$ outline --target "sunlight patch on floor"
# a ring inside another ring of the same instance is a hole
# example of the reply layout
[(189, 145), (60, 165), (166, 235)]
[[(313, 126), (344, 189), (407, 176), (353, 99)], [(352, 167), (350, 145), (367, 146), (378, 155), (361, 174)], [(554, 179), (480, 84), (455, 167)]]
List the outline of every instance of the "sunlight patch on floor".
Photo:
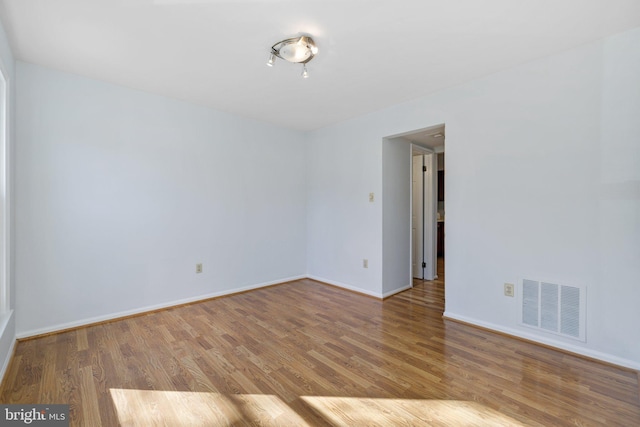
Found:
[[(277, 396), (264, 394), (224, 394), (215, 393), (124, 389), (109, 389), (115, 407), (120, 425), (124, 427), (149, 426), (226, 426), (252, 424), (267, 426), (309, 426), (308, 422)], [(399, 425), (419, 426), (423, 425), (438, 426), (524, 426), (520, 422), (475, 402), (430, 400), (308, 396), (301, 396), (300, 400), (315, 413), (335, 427), (348, 426), (378, 426), (383, 427)]]
[(196, 426), (201, 425), (228, 425), (243, 418), (231, 402), (223, 395), (211, 393), (201, 393), (170, 391), (124, 389), (110, 389), (111, 394), (120, 424), (124, 426), (144, 426), (167, 425), (183, 426), (190, 425)]
[(303, 396), (301, 399), (320, 413), (332, 424), (337, 427), (348, 426), (390, 426), (399, 425), (422, 426), (525, 426), (516, 420), (475, 402), (446, 400), (399, 399), (334, 397)]
[(266, 425), (287, 424), (305, 426), (306, 422), (276, 396), (270, 395), (255, 395), (249, 394), (225, 395), (214, 393), (170, 391), (123, 389), (110, 389), (111, 396), (116, 410), (119, 422), (123, 426), (155, 426), (159, 425), (174, 426), (226, 426), (242, 424), (248, 420), (256, 420)]

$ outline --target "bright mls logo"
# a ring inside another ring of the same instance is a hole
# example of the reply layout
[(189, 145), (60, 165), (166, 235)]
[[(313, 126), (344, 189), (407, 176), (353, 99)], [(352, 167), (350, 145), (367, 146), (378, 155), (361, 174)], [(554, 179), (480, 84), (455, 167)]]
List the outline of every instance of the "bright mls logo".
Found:
[(0, 426), (19, 426), (30, 425), (42, 427), (69, 427), (69, 405), (55, 404), (57, 405), (0, 405)]

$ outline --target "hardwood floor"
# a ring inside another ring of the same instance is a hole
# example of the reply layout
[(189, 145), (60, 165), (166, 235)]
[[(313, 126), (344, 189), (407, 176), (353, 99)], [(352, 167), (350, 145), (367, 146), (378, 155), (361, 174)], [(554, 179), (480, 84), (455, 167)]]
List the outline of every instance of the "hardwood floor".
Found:
[(449, 426), (561, 426), (640, 425), (638, 373), (587, 360), (443, 319), (443, 281), (415, 281), (413, 289), (382, 301), (308, 280), (299, 281), (26, 341), (20, 342), (0, 390), (1, 403), (70, 403), (71, 425), (78, 426), (221, 426), (264, 425), (357, 426), (424, 425)]

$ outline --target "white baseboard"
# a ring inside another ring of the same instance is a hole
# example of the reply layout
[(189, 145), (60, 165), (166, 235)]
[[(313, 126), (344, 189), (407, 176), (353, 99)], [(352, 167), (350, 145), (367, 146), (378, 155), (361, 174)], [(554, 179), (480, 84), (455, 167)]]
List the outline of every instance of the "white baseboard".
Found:
[(13, 309), (8, 312), (3, 314), (2, 320), (0, 324), (0, 335), (3, 340), (6, 339), (11, 341), (11, 343), (6, 354), (0, 370), (0, 384), (3, 379), (9, 364), (12, 358), (16, 344), (16, 338), (12, 331), (8, 331), (11, 335), (4, 337), (3, 335), (7, 333), (7, 328), (14, 314)]
[(404, 287), (383, 293), (377, 293), (340, 282), (335, 281), (316, 276), (310, 275), (307, 278), (339, 287), (359, 293), (365, 294), (371, 296), (381, 299), (383, 299), (404, 291), (413, 287), (414, 285), (410, 284)]
[(281, 279), (218, 292), (168, 302), (109, 314), (56, 325), (44, 328), (18, 332), (15, 338), (22, 339), (44, 334), (52, 333), (102, 322), (114, 320), (128, 316), (135, 315), (160, 309), (167, 308), (214, 298), (238, 293), (306, 278), (306, 275), (301, 275)]
[[(403, 291), (412, 287), (412, 285), (383, 294), (312, 275), (301, 275), (268, 282), (261, 283), (234, 289), (222, 291), (140, 308), (66, 323), (44, 328), (21, 332), (16, 334), (16, 338), (21, 339), (48, 333), (53, 333), (64, 330), (116, 319), (161, 309), (233, 294), (306, 278), (314, 280), (363, 294), (382, 299)], [(546, 345), (608, 363), (635, 370), (640, 371), (640, 363), (605, 353), (573, 345), (515, 329), (486, 322), (449, 312), (444, 312), (443, 317), (477, 326)], [(6, 358), (0, 370), (0, 380), (4, 376), (16, 344), (16, 340), (13, 340)]]
[(12, 342), (4, 362), (1, 370), (0, 371), (0, 384), (4, 380), (4, 376), (13, 357), (17, 340), (14, 338)]
[(353, 291), (359, 293), (375, 297), (380, 299), (384, 298), (383, 294), (374, 292), (343, 283), (332, 280), (327, 279), (317, 276), (312, 275), (308, 275), (307, 278), (321, 282), (323, 282), (335, 286)]
[(449, 319), (456, 320), (473, 325), (492, 330), (516, 337), (546, 345), (552, 347), (572, 353), (598, 360), (615, 365), (635, 370), (640, 371), (640, 363), (605, 353), (574, 345), (522, 331), (478, 320), (454, 313), (445, 311), (443, 317)]
[(383, 295), (382, 298), (387, 298), (391, 296), (399, 293), (412, 288), (413, 286), (414, 285), (410, 284), (406, 286), (398, 289), (387, 292), (382, 294)]

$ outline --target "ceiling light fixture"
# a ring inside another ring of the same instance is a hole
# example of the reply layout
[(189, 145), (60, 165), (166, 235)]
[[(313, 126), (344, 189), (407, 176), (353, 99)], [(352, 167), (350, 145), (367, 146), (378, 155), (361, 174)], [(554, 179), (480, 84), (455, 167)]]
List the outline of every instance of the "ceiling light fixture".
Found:
[(271, 47), (271, 51), (269, 55), (268, 66), (273, 66), (275, 62), (276, 57), (290, 62), (303, 64), (302, 78), (308, 78), (309, 75), (305, 64), (312, 60), (319, 50), (310, 36), (301, 36), (293, 38), (287, 39), (276, 43)]

